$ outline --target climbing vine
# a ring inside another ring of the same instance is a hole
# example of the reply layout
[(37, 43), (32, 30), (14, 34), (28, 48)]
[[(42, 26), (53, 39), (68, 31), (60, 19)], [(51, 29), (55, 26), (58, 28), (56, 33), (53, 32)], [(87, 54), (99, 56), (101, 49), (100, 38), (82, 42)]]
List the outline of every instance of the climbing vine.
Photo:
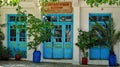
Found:
[(120, 5), (120, 1), (118, 0), (86, 0), (86, 3), (92, 7), (96, 6), (97, 8), (99, 5), (106, 4), (111, 5), (115, 5), (119, 6)]

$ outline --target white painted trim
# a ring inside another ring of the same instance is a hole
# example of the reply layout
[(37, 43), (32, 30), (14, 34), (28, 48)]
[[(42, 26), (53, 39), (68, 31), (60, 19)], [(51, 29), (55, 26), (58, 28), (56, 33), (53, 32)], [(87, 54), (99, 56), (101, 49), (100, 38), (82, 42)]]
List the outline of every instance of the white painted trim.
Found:
[(67, 60), (63, 59), (44, 59), (40, 61), (43, 62), (52, 62), (65, 63), (72, 63), (72, 58), (71, 60), (65, 59)]
[(74, 31), (73, 36), (73, 64), (75, 64), (79, 65), (80, 58), (79, 53), (79, 47), (75, 45), (77, 42), (78, 30), (80, 27), (80, 8), (78, 7), (74, 7), (73, 10), (74, 19), (73, 17), (74, 20), (73, 25), (73, 33)]
[(108, 62), (108, 60), (88, 60), (88, 64), (101, 65), (109, 65)]

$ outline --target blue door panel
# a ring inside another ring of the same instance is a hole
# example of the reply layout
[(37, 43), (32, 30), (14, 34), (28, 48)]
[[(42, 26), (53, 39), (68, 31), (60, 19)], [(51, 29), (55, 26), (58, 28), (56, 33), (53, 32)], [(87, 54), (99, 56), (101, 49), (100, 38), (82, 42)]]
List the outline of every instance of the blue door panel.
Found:
[[(72, 43), (73, 43), (72, 40), (73, 42), (72, 37), (73, 39), (72, 32), (73, 32), (72, 29), (73, 31), (72, 27), (73, 19), (73, 15), (71, 14), (48, 14), (43, 17), (47, 17), (45, 19), (43, 18), (44, 21), (51, 21), (55, 27), (51, 32), (55, 35), (51, 37), (51, 41), (47, 42), (47, 40), (44, 44), (43, 55), (44, 58), (49, 58), (47, 59), (51, 58), (55, 59), (58, 58), (60, 59), (67, 58), (65, 59), (70, 58), (70, 60), (73, 56), (73, 52), (72, 54), (73, 49), (72, 46), (73, 48)], [(66, 33), (66, 29), (67, 31), (69, 27), (70, 29), (71, 30), (70, 33), (71, 34), (70, 37), (72, 39), (67, 38), (69, 39), (69, 41), (65, 41), (67, 40)], [(50, 48), (46, 48), (45, 46), (47, 43), (51, 43), (52, 46)], [(68, 27), (66, 27), (67, 25)]]
[(64, 49), (64, 58), (72, 59), (71, 58), (73, 57), (72, 50), (72, 49), (67, 47), (67, 48)]
[[(101, 59), (101, 60), (107, 60), (109, 56), (109, 51), (110, 50), (109, 47), (102, 47), (101, 44), (99, 44), (99, 48), (98, 47), (92, 47), (92, 48), (90, 48), (90, 59)], [(101, 25), (106, 28), (106, 25), (108, 23), (108, 19), (111, 15), (109, 12), (108, 14), (99, 14), (99, 13), (96, 13), (96, 14), (91, 14), (91, 13), (89, 14), (90, 18), (89, 18), (89, 30), (91, 30), (92, 29), (92, 27), (95, 23), (92, 19), (96, 20)], [(99, 32), (99, 36), (101, 38), (103, 37), (101, 36), (101, 32)], [(91, 18), (93, 18), (91, 19)], [(107, 19), (107, 20), (106, 19)], [(106, 44), (106, 43), (105, 44)]]
[(52, 58), (52, 43), (44, 43), (43, 48), (44, 48), (43, 53), (43, 57), (46, 58)]
[(109, 50), (111, 49), (107, 48), (101, 47), (101, 59), (108, 60), (109, 56)]
[(63, 58), (63, 47), (62, 49), (60, 48), (54, 48), (53, 51), (53, 58)]
[(27, 41), (26, 43), (27, 39), (25, 28), (21, 28), (21, 32), (19, 28), (15, 28), (15, 26), (19, 25), (23, 25), (22, 22), (20, 22), (16, 21), (16, 14), (8, 14), (7, 17), (7, 43), (8, 41), (7, 45), (8, 43), (8, 48), (9, 48), (11, 52), (10, 55), (12, 58), (16, 56), (14, 55), (19, 52), (20, 53), (22, 54), (22, 58), (26, 58), (27, 54), (26, 56), (27, 50), (26, 52), (27, 46)]
[(96, 47), (98, 48), (94, 47), (90, 49), (90, 59), (93, 59), (91, 60), (96, 59), (100, 59), (100, 47)]

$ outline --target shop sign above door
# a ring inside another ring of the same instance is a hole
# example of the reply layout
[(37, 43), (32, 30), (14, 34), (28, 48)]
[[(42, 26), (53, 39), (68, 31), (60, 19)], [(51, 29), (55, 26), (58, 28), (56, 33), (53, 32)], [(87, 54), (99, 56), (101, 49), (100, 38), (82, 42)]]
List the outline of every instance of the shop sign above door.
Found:
[(49, 2), (45, 5), (43, 5), (42, 10), (43, 11), (46, 13), (72, 13), (72, 2)]

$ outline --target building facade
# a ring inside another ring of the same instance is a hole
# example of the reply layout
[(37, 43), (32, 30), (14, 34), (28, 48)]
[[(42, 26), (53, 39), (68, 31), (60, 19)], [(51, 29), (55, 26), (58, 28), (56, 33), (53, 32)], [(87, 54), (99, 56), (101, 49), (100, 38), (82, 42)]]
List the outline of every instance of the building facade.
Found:
[[(40, 50), (42, 54), (41, 58), (41, 62), (59, 62), (76, 64), (80, 64), (81, 62), (82, 54), (80, 50), (75, 44), (77, 41), (78, 29), (83, 29), (81, 30), (89, 31), (92, 24), (92, 20), (90, 18), (98, 19), (97, 20), (98, 22), (104, 26), (105, 26), (102, 22), (106, 21), (111, 17), (113, 17), (116, 27), (115, 27), (118, 31), (119, 29), (119, 21), (120, 21), (119, 17), (120, 7), (116, 6), (100, 5), (102, 6), (90, 8), (83, 0), (60, 0), (59, 2), (63, 3), (63, 2), (69, 2), (69, 4), (67, 3), (67, 7), (65, 9), (65, 3), (63, 6), (57, 7), (51, 7), (52, 9), (56, 9), (56, 10), (60, 8), (64, 10), (54, 11), (52, 11), (52, 12), (44, 16), (43, 16), (41, 11), (39, 7), (38, 6), (38, 2), (33, 0), (27, 0), (20, 3), (23, 7), (23, 9), (27, 10), (27, 13), (31, 13), (37, 17), (42, 19), (46, 21), (51, 21), (55, 25), (55, 29), (52, 32), (57, 35), (56, 37), (52, 37), (47, 41), (38, 46), (38, 50)], [(10, 55), (14, 56), (14, 52), (16, 49), (23, 50), (24, 52), (23, 60), (32, 60), (33, 52), (35, 50), (28, 50), (27, 46), (27, 42), (29, 41), (27, 38), (27, 33), (23, 28), (22, 31), (20, 34), (14, 34), (19, 30), (15, 30), (11, 27), (15, 25), (15, 21), (14, 17), (16, 16), (16, 7), (7, 6), (0, 8), (0, 23), (4, 23), (8, 24), (2, 29), (6, 37), (5, 36), (4, 44), (6, 47), (13, 48), (12, 50), (13, 54)], [(89, 49), (88, 52), (88, 64), (95, 64), (108, 65), (108, 59), (109, 49), (106, 49), (101, 47), (98, 49)], [(120, 57), (119, 48), (120, 46), (118, 42), (115, 46), (115, 52), (117, 56), (117, 63), (120, 64)], [(97, 53), (97, 56), (93, 56), (96, 55)], [(99, 52), (94, 52), (97, 51)], [(19, 22), (18, 24), (20, 24)], [(69, 6), (71, 7), (68, 7)], [(66, 9), (68, 10), (65, 10)], [(54, 46), (56, 47), (53, 47)]]

